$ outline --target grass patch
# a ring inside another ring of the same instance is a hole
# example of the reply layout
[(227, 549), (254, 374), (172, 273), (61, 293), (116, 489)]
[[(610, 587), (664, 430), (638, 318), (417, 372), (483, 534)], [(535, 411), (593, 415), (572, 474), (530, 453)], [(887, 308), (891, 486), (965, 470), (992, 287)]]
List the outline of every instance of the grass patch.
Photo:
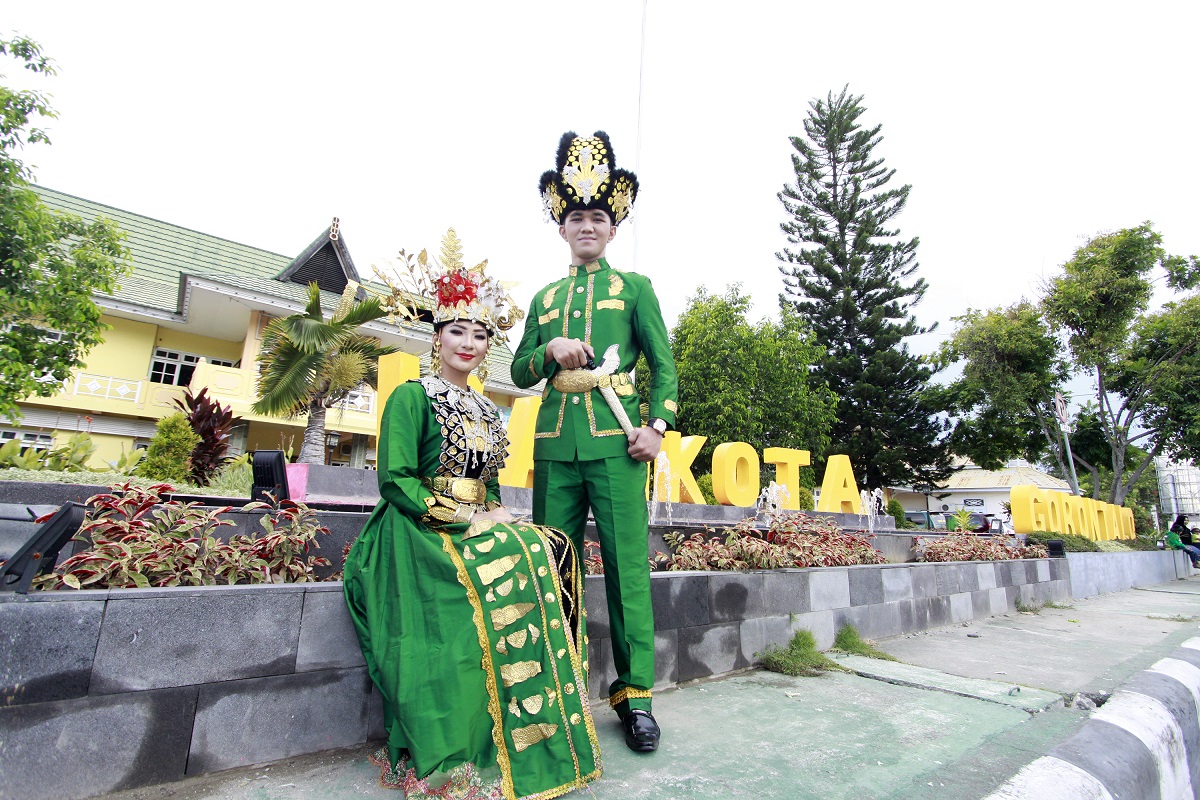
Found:
[(1018, 597), (1015, 601), (1015, 607), (1018, 612), (1037, 614), (1042, 610), (1044, 606), (1040, 604), (1026, 604)]
[(1052, 601), (1050, 601), (1044, 604), (1043, 608), (1062, 609), (1073, 610), (1074, 606), (1067, 604), (1062, 604)]
[(1168, 616), (1164, 615), (1152, 615), (1147, 616), (1148, 619), (1182, 623), (1196, 622), (1200, 617), (1195, 616), (1177, 615)]
[(856, 628), (851, 625), (846, 625), (836, 634), (833, 649), (839, 652), (871, 658), (890, 661), (898, 661), (895, 657), (879, 649), (867, 640), (862, 639)]
[(769, 670), (792, 676), (815, 677), (826, 671), (842, 669), (817, 649), (813, 632), (803, 629), (796, 632), (786, 647), (771, 646), (758, 655), (764, 667)]

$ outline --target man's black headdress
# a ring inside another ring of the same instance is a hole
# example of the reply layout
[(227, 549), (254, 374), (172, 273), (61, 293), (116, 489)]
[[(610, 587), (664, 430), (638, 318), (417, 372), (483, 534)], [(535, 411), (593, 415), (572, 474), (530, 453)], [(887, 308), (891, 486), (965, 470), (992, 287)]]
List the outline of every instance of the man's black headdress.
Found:
[(635, 174), (617, 167), (611, 143), (606, 132), (597, 131), (590, 137), (582, 137), (570, 130), (561, 137), (556, 160), (557, 169), (544, 172), (539, 181), (539, 189), (548, 218), (561, 225), (568, 212), (579, 209), (604, 209), (616, 226), (630, 214), (640, 185)]

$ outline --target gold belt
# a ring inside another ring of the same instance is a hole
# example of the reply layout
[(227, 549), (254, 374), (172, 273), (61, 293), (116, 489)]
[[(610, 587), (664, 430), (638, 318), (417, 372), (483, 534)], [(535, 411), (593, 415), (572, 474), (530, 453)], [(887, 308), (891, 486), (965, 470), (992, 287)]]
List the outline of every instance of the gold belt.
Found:
[(590, 371), (582, 369), (573, 369), (559, 371), (550, 381), (554, 388), (565, 393), (575, 393), (584, 392), (603, 387), (613, 387), (618, 395), (628, 395), (633, 393), (633, 389), (631, 376), (627, 373), (622, 372), (609, 375), (597, 375)]
[(482, 480), (469, 478), (442, 476), (424, 479), (426, 486), (432, 490), (447, 496), (461, 503), (468, 503), (481, 506), (485, 504), (487, 489), (486, 485)]

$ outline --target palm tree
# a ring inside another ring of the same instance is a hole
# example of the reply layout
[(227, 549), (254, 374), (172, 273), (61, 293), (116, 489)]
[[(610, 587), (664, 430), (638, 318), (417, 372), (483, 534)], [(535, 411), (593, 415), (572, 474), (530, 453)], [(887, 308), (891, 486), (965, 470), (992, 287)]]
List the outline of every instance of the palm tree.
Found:
[(308, 304), (303, 313), (273, 320), (265, 327), (259, 356), (258, 400), (251, 406), (254, 413), (271, 416), (296, 417), (307, 412), (308, 419), (298, 463), (323, 464), (325, 460), (325, 422), (327, 409), (343, 401), (350, 392), (363, 386), (377, 387), (379, 357), (396, 352), (398, 348), (380, 345), (377, 340), (357, 333), (358, 326), (389, 315), (376, 296), (357, 303), (354, 298), (358, 285), (352, 282), (348, 285), (332, 318), (326, 321), (322, 313), (320, 289), (315, 282), (308, 285)]

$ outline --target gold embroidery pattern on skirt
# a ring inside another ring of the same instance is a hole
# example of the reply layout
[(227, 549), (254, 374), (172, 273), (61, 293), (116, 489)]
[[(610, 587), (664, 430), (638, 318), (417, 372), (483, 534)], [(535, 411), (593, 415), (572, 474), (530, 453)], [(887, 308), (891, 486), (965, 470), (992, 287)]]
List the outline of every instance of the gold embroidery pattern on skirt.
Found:
[(495, 533), (495, 538), (502, 543), (506, 542), (509, 534), (508, 531), (500, 530)]
[(494, 630), (498, 631), (507, 626), (513, 623), (530, 612), (534, 608), (534, 604), (530, 603), (518, 603), (489, 611)]
[(540, 662), (531, 660), (500, 665), (500, 671), (504, 686), (508, 688), (536, 676), (542, 672), (542, 666)]
[(462, 556), (464, 560), (475, 560), (476, 556), (471, 552), (469, 547), (464, 547)]
[(536, 723), (512, 730), (512, 737), (515, 751), (521, 752), (531, 746), (549, 738), (557, 732), (559, 725), (550, 723)]
[(560, 620), (556, 619), (550, 619), (549, 624), (552, 629), (558, 630), (561, 626)]
[[(485, 585), (490, 585), (514, 568), (521, 558), (519, 555), (511, 555), (496, 560), (490, 563), (479, 565), (476, 569), (477, 575), (481, 583)], [(488, 542), (489, 545), (495, 542)]]
[(495, 544), (495, 540), (488, 540), (486, 541), (482, 541), (475, 545), (475, 549), (480, 553), (487, 553), (491, 551)]
[(536, 644), (540, 635), (540, 631), (538, 627), (531, 623), (528, 625), (528, 629), (532, 638), (532, 642)]
[(497, 652), (507, 655), (508, 649), (506, 639), (502, 637), (498, 641), (495, 646)]
[(504, 597), (508, 596), (512, 591), (514, 584), (514, 578), (510, 578), (495, 587), (495, 591), (499, 596)]
[(530, 714), (537, 714), (542, 708), (545, 699), (540, 695), (533, 695), (522, 700), (521, 703), (522, 707)]
[(519, 648), (524, 647), (528, 639), (528, 630), (521, 630), (507, 635), (507, 641), (511, 646)]
[(529, 581), (529, 577), (523, 573), (518, 573), (516, 577), (519, 590), (524, 590)]
[(548, 706), (553, 707), (557, 699), (557, 693), (553, 689), (547, 688), (544, 690), (547, 697)]
[(575, 713), (571, 715), (570, 720), (571, 724), (576, 725), (580, 724), (582, 719), (581, 714)]
[(507, 709), (510, 713), (519, 718), (521, 717), (521, 711), (516, 697), (515, 696), (510, 699)]

